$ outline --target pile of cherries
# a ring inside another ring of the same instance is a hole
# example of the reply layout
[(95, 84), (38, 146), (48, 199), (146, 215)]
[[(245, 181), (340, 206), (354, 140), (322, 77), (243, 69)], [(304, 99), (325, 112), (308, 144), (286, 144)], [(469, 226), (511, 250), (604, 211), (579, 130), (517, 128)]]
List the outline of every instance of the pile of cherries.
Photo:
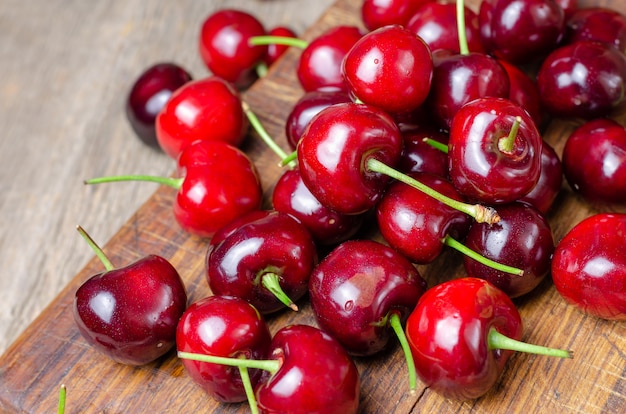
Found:
[[(168, 178), (133, 175), (86, 180), (88, 184), (135, 179), (155, 181), (178, 189), (173, 212), (182, 230), (207, 239), (206, 279), (212, 295), (188, 306), (182, 279), (165, 259), (153, 256), (117, 270), (82, 230), (108, 270), (88, 280), (76, 293), (75, 318), (83, 336), (99, 350), (119, 362), (137, 365), (153, 361), (175, 347), (190, 377), (210, 395), (221, 402), (249, 401), (252, 412), (354, 413), (358, 411), (360, 379), (353, 357), (368, 357), (388, 348), (391, 338), (399, 340), (406, 357), (410, 391), (416, 390), (418, 377), (427, 387), (449, 398), (475, 399), (493, 388), (513, 350), (568, 358), (572, 352), (522, 343), (522, 321), (512, 299), (533, 291), (550, 273), (557, 291), (570, 303), (588, 314), (611, 320), (626, 320), (626, 214), (616, 212), (626, 204), (626, 128), (609, 117), (624, 104), (626, 84), (626, 16), (608, 8), (578, 8), (574, 0), (483, 0), (475, 12), (459, 1), (363, 0), (361, 26), (335, 26), (308, 43), (284, 26), (267, 31), (253, 15), (235, 10), (219, 10), (206, 19), (200, 30), (199, 53), (213, 75), (195, 80), (179, 65), (164, 62), (144, 71), (128, 97), (127, 115), (139, 137), (177, 160), (177, 175)], [(296, 74), (303, 91), (284, 123), (288, 148), (286, 152), (269, 136), (240, 92), (265, 73), (289, 46), (301, 49)], [(615, 210), (589, 216), (556, 242), (546, 217), (563, 186), (562, 176), (583, 202)], [(264, 209), (260, 173), (242, 147), (251, 126), (276, 154), (284, 169), (272, 192), (272, 210)], [(429, 287), (416, 266), (432, 264), (448, 247), (462, 252), (465, 275)], [(295, 310), (308, 297), (317, 325), (287, 325), (272, 336), (265, 320), (288, 308)], [(582, 124), (567, 138), (562, 157), (541, 137), (551, 118), (577, 118)]]

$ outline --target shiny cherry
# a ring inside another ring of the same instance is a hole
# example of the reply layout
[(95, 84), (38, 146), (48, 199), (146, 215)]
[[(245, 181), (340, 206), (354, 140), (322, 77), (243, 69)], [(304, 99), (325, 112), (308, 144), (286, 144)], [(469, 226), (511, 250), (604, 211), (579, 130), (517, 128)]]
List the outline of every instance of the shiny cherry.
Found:
[(206, 276), (210, 289), (214, 294), (240, 297), (250, 303), (264, 315), (283, 309), (287, 306), (297, 309), (294, 303), (304, 296), (307, 292), (310, 274), (317, 261), (317, 251), (313, 240), (306, 227), (288, 214), (275, 211), (241, 225), (217, 243), (212, 243), (206, 257)]
[(375, 106), (391, 114), (401, 113), (414, 110), (421, 106), (428, 95), (432, 78), (433, 66), (430, 49), (422, 39), (409, 30), (399, 25), (390, 25), (375, 30), (366, 34), (356, 42), (344, 58), (342, 72), (352, 94), (360, 101), (369, 105)]
[(585, 218), (568, 231), (564, 237), (557, 244), (552, 261), (551, 272), (554, 285), (561, 296), (570, 304), (586, 314), (609, 320), (626, 321), (626, 214), (614, 213), (598, 213)]
[(546, 126), (549, 119), (542, 107), (541, 99), (536, 80), (517, 66), (508, 62), (500, 60), (500, 63), (505, 70), (508, 76), (510, 85), (508, 98), (520, 106), (528, 112), (534, 120), (537, 127), (541, 130)]
[(487, 280), (513, 298), (521, 296), (530, 292), (544, 280), (550, 269), (550, 263), (554, 249), (554, 240), (550, 225), (544, 215), (532, 206), (521, 202), (514, 202), (497, 208), (501, 219), (498, 223), (486, 226), (481, 223), (473, 223), (468, 232), (464, 244), (470, 249), (496, 262), (508, 265), (523, 270), (523, 276), (506, 273), (484, 265), (467, 256), (464, 257), (464, 268), (469, 275)]
[(130, 365), (142, 365), (154, 361), (169, 352), (175, 345), (176, 329), (179, 319), (187, 307), (187, 296), (184, 284), (177, 271), (166, 259), (155, 255), (149, 255), (123, 267), (115, 268), (103, 252), (81, 227), (78, 227), (79, 232), (90, 245), (107, 270), (92, 276), (81, 284), (75, 293), (72, 309), (75, 322), (81, 335), (93, 348), (117, 362)]
[(440, 129), (429, 126), (421, 125), (402, 132), (403, 142), (403, 150), (401, 158), (397, 165), (397, 169), (407, 174), (419, 172), (431, 173), (443, 177), (448, 177), (448, 163), (447, 152), (434, 147), (425, 141), (426, 139), (435, 141), (446, 147), (448, 143), (448, 134)]
[(561, 191), (563, 179), (563, 168), (562, 163), (558, 155), (552, 146), (543, 140), (541, 155), (541, 170), (539, 178), (536, 184), (530, 192), (519, 199), (532, 205), (545, 215), (548, 213), (560, 191)]
[(581, 40), (589, 40), (605, 42), (614, 46), (624, 54), (626, 51), (626, 16), (618, 11), (604, 7), (587, 7), (578, 9), (571, 14), (566, 21), (566, 32), (565, 42), (572, 43)]
[(560, 47), (549, 54), (543, 62), (537, 74), (537, 82), (544, 109), (551, 115), (564, 118), (575, 117), (590, 119), (607, 115), (624, 101), (626, 86), (626, 56), (615, 48), (604, 43), (593, 41), (578, 41)]
[(422, 5), (436, 0), (388, 0), (384, 1), (374, 0), (364, 0), (361, 5), (361, 18), (364, 25), (370, 32), (384, 26), (396, 24), (406, 26), (409, 20)]
[(220, 9), (207, 17), (202, 24), (199, 36), (199, 52), (202, 59), (213, 75), (220, 77), (241, 88), (247, 87), (256, 79), (255, 68), (264, 58), (268, 47), (261, 45), (251, 45), (248, 41), (251, 37), (265, 35), (266, 31), (261, 22), (254, 16), (244, 11), (232, 9)]
[(202, 79), (188, 82), (173, 93), (170, 99), (158, 115), (156, 121), (156, 132), (159, 145), (169, 156), (175, 159), (186, 146), (195, 141), (200, 140), (222, 141), (237, 147), (243, 143), (249, 124), (242, 108), (242, 103), (240, 95), (227, 81), (214, 76)]
[(135, 134), (146, 144), (155, 148), (160, 148), (157, 141), (155, 121), (158, 114), (170, 98), (173, 92), (186, 83), (192, 80), (191, 75), (182, 67), (174, 63), (162, 62), (151, 66), (142, 72), (133, 84), (126, 101), (126, 116)]
[[(179, 352), (199, 353), (224, 357), (255, 359), (264, 359), (268, 357), (271, 339), (271, 334), (265, 321), (258, 311), (246, 301), (235, 297), (212, 295), (191, 304), (181, 317), (176, 331), (176, 345)], [(218, 364), (182, 359), (185, 370), (194, 382), (212, 397), (221, 402), (232, 403), (247, 400), (241, 373), (237, 368)], [(247, 372), (252, 388), (256, 385), (263, 371), (252, 369)]]
[(564, 174), (571, 188), (585, 199), (596, 205), (607, 204), (626, 205), (626, 128), (615, 120), (608, 118), (600, 118), (585, 122), (572, 132), (566, 141), (562, 157)]
[(459, 110), (455, 116), (450, 131), (448, 156), (451, 180), (460, 193), (471, 200), (478, 200), (487, 204), (498, 204), (512, 202), (529, 193), (538, 181), (541, 169), (541, 149), (543, 141), (534, 121), (526, 111), (518, 105), (507, 99), (499, 98), (481, 98), (468, 103)]

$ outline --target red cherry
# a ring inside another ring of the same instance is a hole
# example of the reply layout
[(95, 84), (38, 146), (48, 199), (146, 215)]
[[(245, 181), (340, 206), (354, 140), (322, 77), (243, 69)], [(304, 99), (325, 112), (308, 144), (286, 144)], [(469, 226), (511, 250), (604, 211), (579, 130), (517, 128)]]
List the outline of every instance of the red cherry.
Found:
[(563, 152), (563, 168), (565, 176), (571, 188), (585, 199), (596, 205), (607, 204), (626, 205), (626, 128), (614, 120), (601, 118), (588, 121), (581, 125), (567, 138)]
[(363, 0), (361, 7), (361, 18), (365, 27), (371, 31), (384, 26), (396, 24), (406, 26), (408, 22), (415, 12), (424, 4), (434, 1), (435, 0), (388, 0), (384, 1), (374, 0)]
[(157, 116), (171, 96), (173, 92), (186, 83), (192, 80), (191, 75), (184, 69), (175, 63), (163, 62), (149, 67), (136, 79), (128, 95), (126, 105), (126, 116), (135, 134), (145, 143), (152, 147), (159, 148), (157, 140), (155, 122)]
[(601, 41), (614, 46), (623, 53), (626, 52), (626, 16), (615, 10), (602, 7), (587, 7), (589, 8), (578, 9), (571, 13), (566, 22), (566, 35), (565, 42), (572, 43), (581, 40)]
[(184, 284), (175, 268), (164, 258), (154, 255), (149, 255), (123, 267), (115, 268), (94, 241), (79, 226), (78, 231), (92, 247), (106, 268), (105, 272), (94, 275), (81, 284), (75, 294), (73, 305), (74, 319), (82, 336), (93, 348), (117, 362), (132, 365), (142, 365), (156, 360), (172, 349), (175, 344), (176, 326), (187, 305), (187, 297)]
[(542, 213), (547, 214), (561, 189), (563, 180), (563, 172), (562, 163), (554, 149), (547, 142), (543, 141), (541, 156), (541, 171), (539, 179), (531, 191), (519, 200), (528, 203), (532, 205)]
[(391, 114), (407, 112), (417, 109), (427, 97), (430, 87), (433, 69), (432, 59), (429, 48), (423, 40), (410, 31), (399, 25), (392, 25), (380, 28), (365, 35), (357, 41), (346, 55), (343, 62), (343, 74), (350, 88), (351, 93), (361, 102), (378, 107)]
[[(278, 44), (267, 44), (267, 50), (264, 61), (269, 67), (273, 64), (286, 52), (289, 47), (288, 45)], [(297, 38), (297, 35), (291, 28), (282, 26), (278, 26), (271, 29), (267, 34), (269, 36), (277, 36), (282, 37)]]
[(200, 55), (207, 67), (214, 75), (222, 78), (242, 88), (248, 86), (256, 77), (254, 71), (255, 67), (263, 60), (267, 50), (266, 46), (251, 45), (248, 41), (251, 37), (265, 35), (265, 29), (255, 16), (242, 11), (230, 9), (220, 9), (206, 18), (201, 27), (199, 39), (199, 49)]
[(540, 129), (546, 126), (548, 119), (542, 107), (539, 91), (536, 80), (523, 71), (517, 66), (504, 61), (498, 61), (507, 73), (510, 85), (508, 98), (526, 110), (531, 116), (535, 122), (536, 126)]
[[(178, 351), (236, 358), (263, 359), (268, 357), (271, 338), (270, 332), (263, 318), (252, 305), (240, 298), (213, 295), (200, 300), (189, 306), (180, 319), (177, 329), (176, 342)], [(183, 366), (193, 381), (212, 397), (221, 402), (231, 403), (244, 401), (247, 399), (239, 369), (223, 365), (182, 359)], [(251, 369), (248, 373), (253, 388), (260, 378), (262, 371)]]
[(451, 180), (459, 192), (471, 200), (477, 200), (489, 204), (497, 204), (512, 202), (529, 193), (538, 181), (541, 169), (541, 157), (542, 138), (528, 112), (508, 99), (498, 98), (481, 98), (468, 103), (459, 110), (455, 116), (450, 131), (448, 156)]
[(157, 117), (156, 122), (156, 132), (159, 145), (169, 156), (175, 159), (186, 146), (195, 141), (200, 140), (222, 141), (238, 147), (242, 142), (248, 129), (249, 123), (242, 108), (242, 101), (237, 91), (223, 79), (213, 76), (204, 79), (192, 81), (179, 88), (172, 96)]
[(602, 319), (626, 321), (626, 215), (615, 213), (599, 213), (590, 216), (575, 225), (557, 244), (551, 266), (551, 273), (555, 288), (568, 303), (585, 313)]
[(448, 160), (447, 151), (441, 151), (425, 141), (425, 139), (433, 140), (447, 147), (448, 141), (448, 134), (437, 128), (425, 126), (420, 126), (402, 132), (404, 146), (401, 158), (397, 165), (397, 169), (407, 174), (419, 172), (429, 173), (444, 177), (448, 177)]

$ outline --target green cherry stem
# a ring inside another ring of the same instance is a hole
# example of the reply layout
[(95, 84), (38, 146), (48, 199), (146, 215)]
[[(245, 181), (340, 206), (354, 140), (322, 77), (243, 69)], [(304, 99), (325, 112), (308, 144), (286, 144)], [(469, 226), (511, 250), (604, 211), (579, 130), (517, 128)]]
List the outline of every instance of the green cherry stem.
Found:
[(411, 394), (415, 394), (417, 386), (417, 378), (416, 369), (412, 353), (405, 333), (401, 323), (400, 316), (397, 312), (391, 312), (389, 319), (389, 323), (397, 336), (406, 359), (409, 377), (409, 390)]
[(260, 279), (263, 286), (267, 289), (279, 300), (288, 307), (295, 311), (298, 311), (298, 307), (288, 296), (283, 290), (280, 284), (280, 279), (279, 275), (273, 272), (266, 272), (261, 275)]
[(456, 240), (449, 235), (446, 235), (442, 242), (446, 245), (449, 246), (484, 265), (499, 271), (519, 276), (524, 276), (524, 270), (496, 262), (470, 249), (466, 246)]
[(85, 239), (96, 255), (102, 263), (107, 271), (110, 271), (114, 269), (113, 265), (102, 249), (81, 226), (76, 226), (77, 230), (81, 236)]
[(258, 414), (258, 407), (256, 399), (249, 375), (248, 368), (240, 366), (238, 367), (244, 389), (249, 405), (251, 414)]
[(385, 164), (374, 158), (368, 158), (366, 168), (370, 171), (380, 173), (388, 176), (413, 187), (423, 192), (446, 205), (457, 210), (465, 213), (473, 217), (476, 221), (480, 223), (484, 222), (490, 224), (495, 224), (501, 219), (494, 208), (478, 204), (469, 204), (458, 201), (446, 196), (405, 174)]
[(175, 189), (180, 189), (184, 178), (165, 177), (158, 176), (140, 175), (121, 175), (119, 176), (100, 177), (89, 179), (84, 181), (84, 184), (90, 185), (95, 184), (107, 183), (111, 182), (132, 181), (142, 181), (153, 182), (169, 186)]
[(248, 41), (249, 45), (257, 46), (262, 45), (282, 45), (295, 47), (301, 49), (305, 49), (309, 44), (308, 42), (302, 39), (285, 36), (273, 36), (268, 35), (264, 36), (255, 36), (251, 37)]
[(440, 150), (441, 152), (448, 153), (448, 145), (447, 145), (436, 140), (428, 137), (426, 137), (421, 140), (425, 143), (436, 149)]
[(469, 49), (467, 40), (465, 20), (465, 13), (464, 0), (456, 0), (456, 8), (457, 26), (459, 42), (460, 54), (465, 55), (469, 54)]
[(282, 149), (269, 134), (260, 121), (257, 116), (247, 103), (242, 101), (242, 108), (254, 130), (259, 136), (262, 140), (281, 160), (280, 166), (289, 165), (290, 168), (292, 168), (296, 165), (291, 161), (286, 164), (285, 165), (284, 161), (289, 155), (284, 151)]
[(66, 387), (63, 383), (60, 387), (59, 394), (58, 407), (58, 411), (57, 409), (58, 414), (63, 414), (65, 413), (66, 399)]
[(515, 351), (562, 358), (573, 358), (573, 352), (569, 350), (551, 348), (527, 343), (510, 338), (502, 334), (492, 327), (489, 331), (488, 336), (488, 343), (489, 349), (501, 349)]
[(272, 359), (260, 360), (241, 358), (233, 358), (202, 354), (192, 353), (179, 351), (177, 355), (181, 359), (187, 359), (201, 362), (205, 362), (236, 367), (244, 367), (250, 369), (259, 369), (267, 371), (274, 375), (277, 372), (281, 365), (281, 361)]
[(505, 153), (509, 153), (513, 151), (514, 146), (515, 142), (522, 120), (521, 116), (517, 116), (513, 124), (509, 133), (506, 137), (503, 137), (498, 140), (498, 149)]

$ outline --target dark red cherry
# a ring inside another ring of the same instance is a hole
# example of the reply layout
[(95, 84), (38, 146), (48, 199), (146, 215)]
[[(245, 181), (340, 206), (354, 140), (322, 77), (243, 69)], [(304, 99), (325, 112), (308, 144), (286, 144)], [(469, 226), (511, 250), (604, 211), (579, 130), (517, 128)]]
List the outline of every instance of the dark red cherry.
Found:
[(365, 27), (371, 31), (384, 26), (397, 24), (405, 26), (416, 11), (422, 5), (435, 0), (387, 0), (383, 1), (375, 0), (363, 0), (361, 7), (361, 18)]
[(293, 150), (295, 150), (305, 128), (313, 117), (323, 109), (334, 104), (341, 103), (351, 102), (350, 94), (346, 91), (335, 89), (329, 90), (317, 90), (304, 93), (293, 106), (289, 114), (285, 123), (285, 132), (288, 143)]
[(135, 134), (146, 144), (155, 148), (159, 148), (156, 135), (155, 121), (158, 114), (170, 98), (173, 92), (186, 83), (192, 80), (191, 75), (182, 67), (174, 63), (164, 62), (149, 67), (136, 79), (128, 95), (126, 103), (126, 116)]
[(613, 204), (626, 205), (626, 128), (614, 120), (601, 118), (588, 121), (581, 125), (567, 138), (562, 157), (564, 174), (571, 188), (587, 200), (597, 205), (604, 204)]
[(519, 200), (524, 201), (532, 205), (545, 215), (549, 211), (561, 189), (563, 180), (563, 170), (562, 163), (558, 155), (552, 146), (550, 146), (547, 142), (543, 141), (541, 155), (541, 171), (539, 179), (531, 191)]
[(298, 62), (297, 75), (300, 84), (305, 91), (310, 91), (329, 88), (348, 90), (341, 69), (344, 57), (351, 48), (364, 34), (359, 27), (342, 25), (332, 27), (311, 41), (302, 52)]
[(351, 215), (341, 214), (326, 207), (319, 202), (303, 182), (299, 170), (295, 168), (286, 170), (276, 183), (272, 195), (272, 202), (275, 210), (291, 215), (298, 220), (309, 230), (317, 245), (334, 245), (353, 237), (361, 227), (364, 220), (364, 215)]
[(398, 170), (408, 174), (415, 172), (422, 172), (434, 174), (443, 177), (448, 177), (448, 157), (446, 152), (434, 147), (426, 142), (425, 139), (431, 139), (447, 147), (448, 143), (448, 134), (440, 129), (433, 127), (421, 125), (402, 132), (404, 146), (402, 156), (397, 165)]
[(536, 126), (541, 129), (547, 125), (548, 118), (542, 107), (541, 100), (538, 87), (535, 79), (522, 70), (516, 65), (500, 60), (500, 63), (507, 73), (509, 80), (510, 86), (508, 98), (526, 110), (531, 116), (535, 122)]
[(317, 250), (312, 238), (306, 227), (288, 214), (275, 211), (267, 215), (245, 223), (227, 235), (223, 240), (211, 245), (206, 257), (206, 275), (209, 286), (214, 294), (240, 297), (249, 302), (263, 314), (275, 312), (288, 306), (295, 307), (294, 303), (306, 294), (311, 271), (317, 262)]
[(214, 74), (242, 88), (246, 87), (256, 79), (255, 68), (257, 64), (263, 60), (267, 50), (266, 46), (260, 46), (250, 45), (248, 41), (251, 37), (266, 35), (265, 29), (258, 19), (252, 15), (243, 11), (231, 9), (220, 9), (206, 18), (201, 27), (199, 39), (199, 53), (207, 68)]
[[(407, 29), (415, 33), (423, 39), (429, 47), (432, 52), (441, 49), (449, 50), (458, 53), (460, 52), (457, 17), (457, 6), (454, 2), (429, 1), (418, 8), (406, 25)], [(469, 50), (473, 52), (484, 52), (484, 48), (481, 41), (478, 23), (478, 15), (470, 8), (464, 7), (465, 24), (466, 32), (466, 40)]]
[(541, 169), (541, 156), (542, 138), (528, 112), (510, 100), (501, 98), (481, 98), (468, 103), (459, 110), (455, 116), (450, 130), (448, 158), (451, 181), (459, 192), (470, 200), (476, 200), (488, 204), (498, 204), (512, 202), (529, 193), (538, 181)]
[[(395, 182), (390, 185), (382, 199), (376, 207), (377, 220), (380, 233), (388, 244), (415, 263), (426, 264), (435, 260), (441, 253), (444, 248), (444, 238), (448, 235), (458, 240), (464, 238), (470, 226), (471, 218), (466, 214), (445, 205), (422, 192), (414, 189), (401, 182)], [(447, 196), (460, 201), (465, 201), (450, 182), (443, 178), (435, 175), (424, 173), (412, 173), (412, 177), (430, 187)]]
[[(176, 336), (177, 351), (225, 357), (261, 360), (269, 357), (271, 335), (267, 325), (262, 317), (254, 307), (241, 298), (213, 295), (191, 304), (179, 320)], [(181, 358), (185, 370), (194, 382), (212, 397), (221, 402), (232, 403), (246, 401), (246, 394), (239, 370), (235, 367)], [(248, 373), (252, 387), (255, 387), (263, 371), (249, 368)]]
[(565, 17), (563, 9), (553, 0), (484, 0), (480, 3), (479, 20), (481, 37), (487, 51), (504, 60), (515, 63), (524, 63), (544, 57), (559, 45), (564, 33), (565, 23)]
[(581, 40), (589, 40), (605, 42), (614, 46), (624, 54), (626, 51), (626, 16), (615, 10), (603, 7), (590, 7), (586, 8), (578, 9), (571, 14), (566, 21), (566, 33), (565, 42), (572, 43)]
[(531, 205), (520, 202), (497, 207), (501, 220), (493, 225), (484, 225), (480, 223), (473, 223), (465, 240), (465, 245), (470, 249), (498, 263), (509, 265), (524, 271), (522, 276), (503, 272), (479, 263), (468, 256), (464, 256), (464, 266), (468, 275), (487, 280), (513, 298), (529, 293), (545, 278), (550, 268), (550, 263), (554, 247), (554, 241), (550, 225), (544, 216)]
[(399, 25), (391, 25), (380, 28), (368, 33), (356, 42), (346, 55), (343, 62), (343, 74), (351, 92), (359, 101), (382, 109), (391, 114), (401, 113), (417, 109), (424, 101), (428, 95), (432, 78), (433, 66), (430, 50), (424, 41), (412, 32)]
[[(267, 44), (267, 51), (264, 58), (264, 63), (270, 66), (274, 63), (286, 52), (289, 47), (288, 45), (273, 43), (275, 44)], [(267, 34), (269, 36), (275, 36), (284, 37), (297, 38), (297, 34), (291, 28), (283, 26), (278, 26), (271, 29)]]
[(626, 86), (626, 58), (622, 52), (604, 43), (592, 41), (580, 41), (559, 47), (546, 57), (537, 74), (537, 82), (544, 109), (554, 116), (566, 118), (571, 117), (578, 117), (588, 119), (605, 116), (624, 101)]
[(399, 130), (393, 119), (380, 109), (365, 104), (345, 103), (331, 106), (321, 111), (311, 120), (298, 144), (297, 153), (300, 171), (304, 183), (321, 203), (331, 209), (343, 214), (361, 214), (373, 207), (379, 200), (389, 180), (387, 175), (370, 171), (367, 167), (368, 159), (376, 159), (384, 164), (394, 166), (400, 158), (402, 149), (402, 138)]
[(600, 213), (589, 216), (574, 226), (558, 243), (552, 260), (551, 273), (555, 288), (568, 303), (587, 314), (609, 320), (626, 321), (626, 214), (612, 213)]

